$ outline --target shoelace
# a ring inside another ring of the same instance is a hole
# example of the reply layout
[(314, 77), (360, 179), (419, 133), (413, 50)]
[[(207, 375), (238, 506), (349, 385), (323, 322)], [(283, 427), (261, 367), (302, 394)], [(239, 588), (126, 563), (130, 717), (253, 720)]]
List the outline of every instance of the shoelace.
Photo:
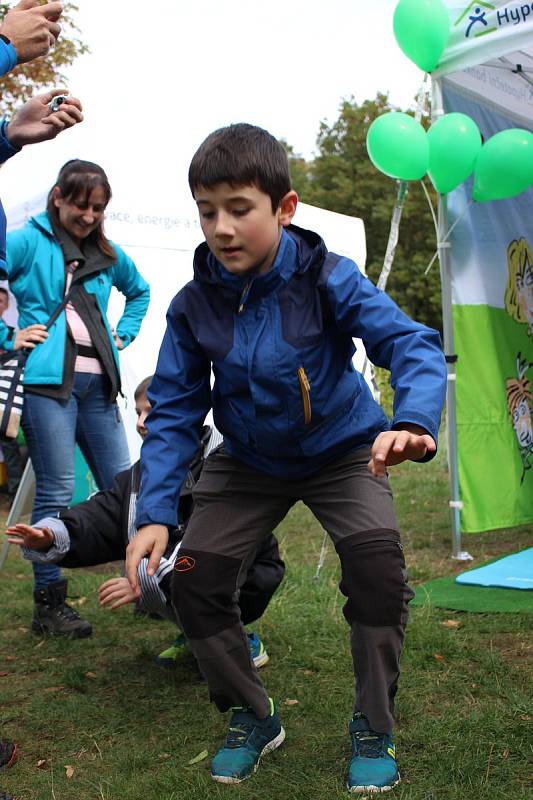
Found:
[(253, 726), (249, 725), (241, 724), (242, 725), (230, 726), (225, 742), (225, 746), (229, 748), (234, 748), (244, 746), (252, 729)]
[(73, 621), (81, 619), (79, 613), (66, 603), (64, 603), (57, 607), (56, 608), (57, 612), (65, 619), (68, 621)]
[(364, 757), (371, 758), (377, 758), (381, 757), (383, 750), (383, 741), (382, 736), (372, 731), (365, 730), (352, 733), (352, 736), (357, 747), (358, 754)]

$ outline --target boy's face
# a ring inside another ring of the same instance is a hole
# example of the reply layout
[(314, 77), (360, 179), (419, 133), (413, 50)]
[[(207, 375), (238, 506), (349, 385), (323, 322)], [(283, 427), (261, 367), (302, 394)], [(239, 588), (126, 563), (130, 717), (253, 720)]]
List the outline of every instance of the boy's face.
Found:
[(284, 196), (277, 211), (273, 212), (270, 197), (254, 185), (233, 186), (227, 183), (221, 183), (211, 188), (198, 187), (193, 193), (199, 210), (200, 224), (210, 250), (229, 272), (239, 275), (244, 275), (252, 270), (263, 274), (271, 267), (276, 257), (282, 226), (289, 224), (296, 210), (297, 196), (292, 190)]
[(0, 292), (0, 316), (6, 311), (9, 305), (9, 297), (6, 292), (1, 291), (3, 292)]
[(137, 416), (136, 429), (143, 440), (147, 436), (148, 431), (145, 426), (145, 421), (147, 416), (151, 410), (151, 405), (145, 393), (136, 398), (136, 405), (135, 409)]

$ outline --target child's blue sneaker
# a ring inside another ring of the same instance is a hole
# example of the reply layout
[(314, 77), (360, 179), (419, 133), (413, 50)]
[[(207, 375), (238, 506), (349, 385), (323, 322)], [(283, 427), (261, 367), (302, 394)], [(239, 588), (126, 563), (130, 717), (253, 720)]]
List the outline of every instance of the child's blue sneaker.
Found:
[(183, 652), (187, 647), (187, 642), (185, 636), (180, 633), (172, 644), (158, 655), (155, 659), (157, 664), (164, 667), (173, 667), (179, 654)]
[(234, 708), (229, 726), (229, 730), (222, 747), (213, 758), (211, 766), (211, 776), (215, 781), (231, 784), (237, 784), (249, 777), (257, 770), (261, 757), (280, 746), (285, 737), (285, 731), (281, 725), (272, 700), (270, 700), (271, 714), (265, 719), (259, 719), (251, 709), (239, 708)]
[(400, 782), (400, 778), (395, 759), (395, 749), (391, 736), (375, 732), (370, 728), (367, 718), (357, 711), (350, 722), (349, 731), (352, 741), (352, 756), (349, 769), (347, 787), (350, 793), (371, 794), (377, 794), (389, 791)]
[(250, 654), (256, 668), (258, 669), (266, 664), (269, 660), (269, 656), (260, 638), (256, 633), (252, 632), (247, 634), (249, 644)]

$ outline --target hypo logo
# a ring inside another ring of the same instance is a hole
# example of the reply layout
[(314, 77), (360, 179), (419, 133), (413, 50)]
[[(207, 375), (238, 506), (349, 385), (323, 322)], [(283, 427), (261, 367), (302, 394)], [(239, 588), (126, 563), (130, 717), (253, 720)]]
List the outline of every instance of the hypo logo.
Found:
[(529, 20), (530, 15), (533, 15), (533, 3), (529, 2), (519, 5), (508, 5), (498, 8), (490, 3), (473, 0), (455, 22), (454, 27), (464, 24), (464, 34), (465, 38), (473, 39), (493, 33), (503, 26), (511, 24), (516, 25), (529, 21), (533, 21), (533, 17)]

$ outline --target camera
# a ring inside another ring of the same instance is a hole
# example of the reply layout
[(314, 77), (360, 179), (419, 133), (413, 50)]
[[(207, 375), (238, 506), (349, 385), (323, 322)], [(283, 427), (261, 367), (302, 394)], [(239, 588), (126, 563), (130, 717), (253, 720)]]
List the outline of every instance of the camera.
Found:
[(67, 100), (67, 97), (63, 95), (55, 96), (49, 104), (49, 108), (51, 113), (57, 112), (62, 104)]

